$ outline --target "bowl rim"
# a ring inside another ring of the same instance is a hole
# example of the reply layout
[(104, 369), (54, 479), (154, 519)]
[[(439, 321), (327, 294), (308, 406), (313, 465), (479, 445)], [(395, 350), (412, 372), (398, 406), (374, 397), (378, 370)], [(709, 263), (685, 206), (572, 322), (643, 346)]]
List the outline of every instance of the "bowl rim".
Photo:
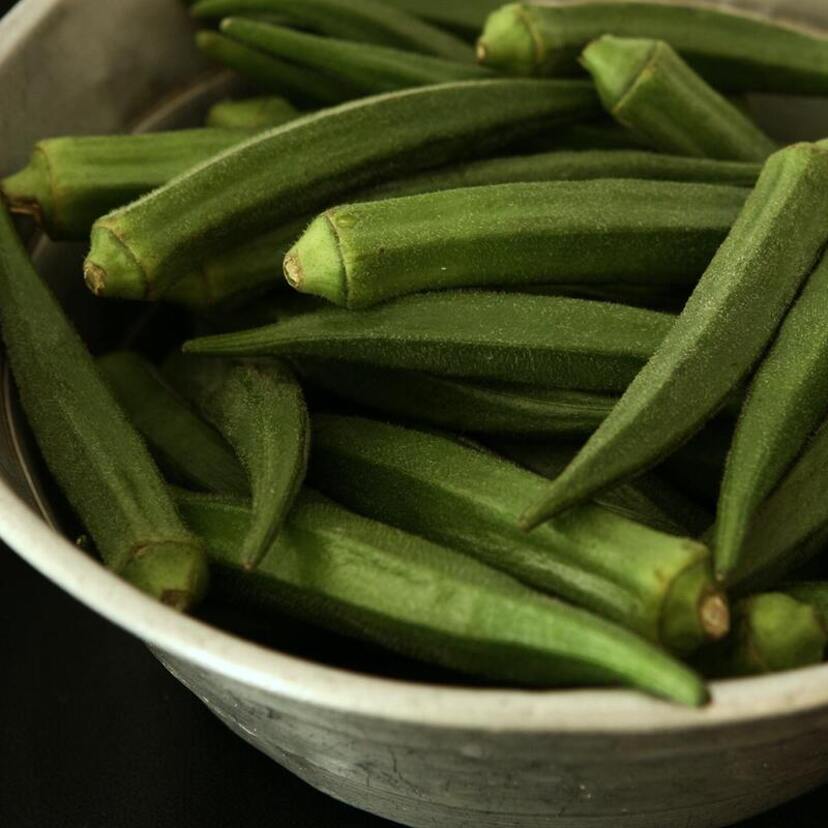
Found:
[[(645, 733), (694, 730), (749, 723), (768, 717), (794, 716), (828, 706), (828, 664), (771, 676), (712, 683), (712, 702), (702, 710), (683, 708), (623, 689), (589, 689), (537, 691), (452, 687), (365, 675), (286, 654), (243, 639), (163, 606), (123, 581), (60, 534), (17, 495), (5, 479), (0, 479), (0, 538), (35, 569), (93, 611), (162, 652), (267, 694), (357, 717), (387, 720), (412, 726), (483, 731), (602, 733)], [(0, 23), (0, 61), (55, 8), (63, 0), (25, 0), (13, 8)]]

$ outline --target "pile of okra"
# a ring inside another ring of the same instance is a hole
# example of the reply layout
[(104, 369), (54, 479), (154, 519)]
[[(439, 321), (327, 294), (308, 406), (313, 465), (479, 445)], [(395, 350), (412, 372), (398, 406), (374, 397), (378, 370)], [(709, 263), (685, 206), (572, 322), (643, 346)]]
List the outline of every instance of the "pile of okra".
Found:
[[(47, 466), (106, 565), (136, 587), (179, 611), (192, 609), (208, 593), (260, 618), (296, 618), (501, 687), (626, 686), (688, 706), (708, 701), (707, 680), (760, 674), (818, 664), (828, 641), (828, 581), (817, 580), (828, 532), (828, 141), (780, 144), (753, 119), (751, 93), (828, 98), (828, 35), (761, 18), (688, 5), (584, 0), (541, 6), (466, 0), (200, 0), (190, 4), (197, 46), (213, 66), (243, 77), (244, 94), (215, 104), (200, 127), (139, 135), (52, 137), (35, 144), (28, 165), (3, 179), (0, 215), (0, 322), (22, 405)], [(32, 264), (17, 225), (32, 219), (51, 240), (89, 243), (82, 278), (98, 298), (177, 305), (174, 349), (91, 353)]]

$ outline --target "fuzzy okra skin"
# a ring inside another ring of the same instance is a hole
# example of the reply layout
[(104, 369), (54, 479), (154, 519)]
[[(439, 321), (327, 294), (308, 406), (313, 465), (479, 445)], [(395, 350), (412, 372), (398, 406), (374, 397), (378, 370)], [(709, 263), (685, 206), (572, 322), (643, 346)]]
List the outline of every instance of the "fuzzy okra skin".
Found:
[(199, 417), (179, 394), (175, 392), (151, 363), (138, 353), (127, 351), (115, 351), (97, 359), (97, 366), (113, 394), (136, 429), (142, 434), (161, 465), (182, 481), (209, 492), (247, 496), (250, 490), (246, 474), (229, 446), (216, 430)]
[(229, 241), (238, 244), (328, 204), (349, 191), (477, 153), (490, 152), (518, 138), (534, 134), (561, 123), (592, 115), (598, 102), (590, 85), (575, 81), (495, 80), (427, 86), (366, 98), (313, 114), (263, 133), (201, 165), (132, 204), (97, 221), (92, 231), (92, 247), (85, 265), (86, 282), (96, 294), (135, 298), (161, 294), (182, 272), (226, 247)]
[(322, 360), (304, 357), (294, 360), (295, 368), (303, 380), (345, 399), (387, 414), (462, 432), (555, 437), (590, 434), (609, 413), (618, 398), (611, 395), (499, 383), (481, 383), (436, 376), (414, 371), (398, 371), (352, 364), (338, 360)]
[(97, 371), (95, 363), (55, 299), (30, 262), (4, 206), (0, 205), (0, 319), (4, 341), (23, 407), (47, 465), (91, 537), (106, 565), (132, 584), (171, 607), (184, 610), (198, 602), (207, 586), (207, 570), (203, 547), (180, 521), (167, 488), (137, 432), (132, 428)]
[(196, 33), (195, 40), (198, 49), (209, 59), (232, 69), (263, 90), (285, 95), (298, 103), (314, 106), (338, 104), (358, 96), (358, 92), (334, 76), (329, 76), (290, 64), (239, 43), (232, 39), (212, 31), (203, 30)]
[(778, 486), (756, 512), (743, 545), (743, 553), (735, 569), (729, 573), (728, 582), (741, 592), (766, 589), (777, 584), (793, 570), (824, 550), (826, 532), (828, 528), (828, 502), (824, 495), (828, 481), (828, 423), (824, 422)]
[(657, 150), (678, 155), (760, 163), (777, 149), (775, 143), (746, 115), (710, 86), (664, 41), (618, 38), (607, 35), (589, 44), (582, 54), (581, 63), (592, 76), (605, 107), (616, 120)]
[(288, 19), (293, 24), (316, 31), (325, 36), (435, 55), (449, 60), (472, 61), (474, 56), (468, 44), (454, 35), (401, 10), (390, 7), (380, 0), (348, 0), (347, 4), (338, 0), (213, 0), (201, 0), (192, 7), (192, 15), (200, 19), (221, 18), (252, 13), (272, 13)]
[(671, 330), (675, 317), (664, 313), (587, 300), (519, 294), (449, 291), (407, 297), (360, 312), (331, 307), (262, 327), (195, 339), (184, 344), (185, 352), (219, 356), (310, 356), (389, 368), (418, 370), (439, 375), (531, 384), (546, 387), (593, 391), (623, 391)]
[(483, 186), (338, 206), (325, 211), (308, 228), (284, 258), (285, 277), (296, 290), (321, 296), (347, 308), (362, 308), (413, 292), (466, 287), (506, 287), (555, 283), (649, 283), (657, 276), (673, 284), (694, 284), (727, 235), (749, 191), (722, 185), (617, 179), (583, 181), (526, 182)]
[(287, 99), (277, 96), (262, 96), (237, 100), (229, 99), (221, 101), (212, 106), (207, 115), (206, 126), (214, 128), (259, 130), (274, 127), (290, 121), (299, 116), (298, 110)]
[[(698, 537), (708, 529), (712, 521), (710, 514), (664, 480), (653, 473), (647, 473), (605, 492), (595, 499), (595, 503), (632, 520), (639, 522), (659, 531), (671, 534)], [(555, 479), (578, 452), (579, 444), (546, 442), (542, 443), (521, 440), (512, 442), (496, 441), (492, 446), (496, 452), (537, 474), (549, 479)]]
[(352, 509), (462, 551), (533, 586), (594, 611), (676, 651), (687, 652), (726, 633), (728, 624), (727, 601), (714, 584), (709, 550), (695, 541), (660, 533), (592, 504), (544, 526), (537, 534), (525, 535), (514, 524), (524, 498), (543, 490), (546, 480), (481, 448), (462, 443), (451, 436), (413, 430), (362, 418), (325, 415), (314, 418), (314, 446), (309, 473), (314, 486)]
[(828, 239), (828, 227), (823, 219), (828, 210), (828, 152), (814, 145), (800, 143), (771, 156), (735, 225), (716, 255), (671, 330), (649, 362), (629, 386), (616, 407), (542, 499), (530, 506), (520, 522), (529, 529), (546, 519), (653, 465), (694, 434), (717, 410), (750, 371), (775, 334), (795, 296), (817, 262)]
[(706, 675), (726, 677), (761, 675), (812, 666), (822, 662), (828, 638), (825, 619), (820, 611), (807, 603), (780, 592), (772, 592), (752, 596), (737, 603), (733, 612), (733, 629), (730, 637), (700, 655), (699, 664)]
[(590, 684), (621, 684), (686, 705), (699, 706), (707, 700), (706, 688), (693, 672), (663, 651), (619, 626), (538, 593), (463, 554), (352, 513), (309, 490), (302, 490), (284, 528), (255, 572), (245, 572), (239, 554), (240, 541), (248, 533), (251, 517), (243, 503), (179, 492), (176, 500), (183, 516), (208, 546), (216, 588), (239, 606), (290, 613), (311, 623), (375, 643), (427, 662), (501, 682), (547, 687)]
[(414, 53), (400, 49), (365, 44), (305, 33), (242, 18), (227, 18), (220, 23), (222, 33), (250, 47), (277, 58), (324, 73), (333, 73), (364, 94), (372, 94), (431, 84), (493, 77), (493, 73), (474, 64)]
[(52, 240), (86, 240), (94, 221), (112, 210), (126, 204), (204, 161), (249, 138), (249, 131), (204, 128), (135, 135), (71, 136), (42, 140), (35, 145), (28, 166), (1, 181), (0, 188), (12, 212), (32, 215)]
[(167, 360), (164, 369), (165, 375), (179, 392), (192, 401), (232, 446), (247, 473), (252, 497), (253, 518), (240, 555), (245, 566), (251, 570), (258, 565), (280, 531), (304, 479), (308, 458), (310, 425), (302, 391), (288, 367), (276, 361), (258, 364), (194, 358), (178, 354)]
[(770, 21), (766, 18), (708, 8), (648, 2), (609, 2), (603, 1), (540, 7), (525, 3), (515, 3), (504, 6), (489, 17), (478, 45), (478, 60), (485, 65), (513, 74), (544, 76), (572, 75), (577, 73), (579, 55), (588, 43), (606, 34), (622, 37), (659, 39), (670, 43), (692, 67), (714, 87), (733, 92), (765, 92), (820, 95), (828, 93), (828, 38)]
[(722, 483), (714, 541), (714, 548), (717, 571), (722, 578), (737, 567), (741, 555), (751, 553), (743, 546), (753, 514), (778, 483), (822, 420), (828, 407), (828, 335), (824, 323), (824, 314), (828, 301), (828, 254), (811, 274), (797, 300), (788, 312), (775, 340), (753, 377), (735, 432)]

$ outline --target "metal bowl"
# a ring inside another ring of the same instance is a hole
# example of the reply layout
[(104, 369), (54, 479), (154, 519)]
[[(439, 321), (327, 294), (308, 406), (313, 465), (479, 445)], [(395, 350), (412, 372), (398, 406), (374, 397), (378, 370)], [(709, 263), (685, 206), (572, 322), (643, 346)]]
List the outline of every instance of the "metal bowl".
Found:
[[(265, 648), (159, 605), (117, 579), (54, 528), (14, 407), (13, 390), (5, 370), (0, 418), (0, 536), (27, 561), (77, 599), (146, 642), (166, 667), (238, 735), (319, 789), (360, 808), (410, 826), (552, 826), (559, 828), (663, 828), (667, 826), (724, 826), (784, 802), (828, 780), (828, 666), (713, 686), (714, 702), (703, 711), (683, 710), (627, 691), (528, 692), (439, 685), (359, 674)], [(103, 5), (96, 0), (23, 0), (0, 25), (0, 173), (22, 165), (34, 140), (51, 134), (110, 131), (190, 122), (228, 79), (214, 76), (199, 82), (205, 69), (191, 45), (190, 28), (180, 0), (121, 0)], [(85, 295), (72, 258), (79, 250), (41, 247), (38, 262), (85, 336), (95, 342), (101, 329), (101, 305)], [(787, 134), (828, 134), (828, 108), (819, 102), (756, 101), (764, 121)], [(828, 23), (824, 0), (748, 0), (731, 4), (812, 24)]]

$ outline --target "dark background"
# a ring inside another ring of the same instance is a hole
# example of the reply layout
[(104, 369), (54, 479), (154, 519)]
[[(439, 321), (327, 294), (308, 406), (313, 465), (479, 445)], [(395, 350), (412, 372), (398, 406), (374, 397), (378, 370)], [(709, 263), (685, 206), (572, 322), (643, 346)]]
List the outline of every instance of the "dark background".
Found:
[[(5, 548), (0, 547), (0, 825), (4, 828), (186, 828), (257, 828), (272, 824), (301, 828), (379, 828), (390, 824), (358, 812), (317, 793), (227, 731), (198, 700), (174, 680), (139, 642), (107, 623), (58, 590)], [(808, 828), (826, 825), (828, 789), (746, 824), (739, 828)], [(0, 15), (14, 4), (0, 0)]]

